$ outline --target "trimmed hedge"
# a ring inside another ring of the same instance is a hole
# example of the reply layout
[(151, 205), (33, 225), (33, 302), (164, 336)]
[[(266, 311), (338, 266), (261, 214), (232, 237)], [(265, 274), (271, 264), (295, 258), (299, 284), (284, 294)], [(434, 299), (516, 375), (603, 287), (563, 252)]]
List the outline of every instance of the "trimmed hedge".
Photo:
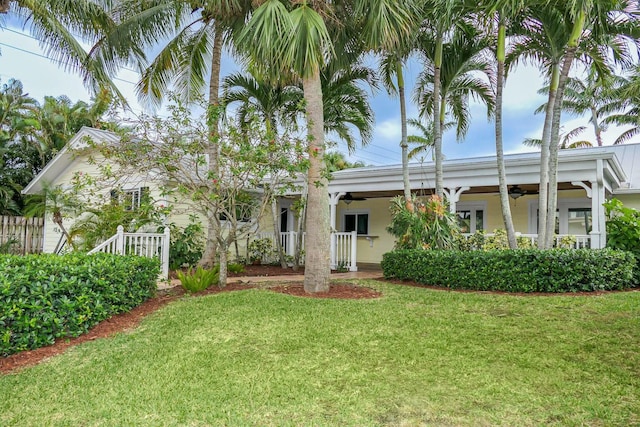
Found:
[(382, 268), (385, 278), (392, 278), (415, 281), (422, 284), (441, 286), (453, 289), (484, 290), (515, 292), (571, 292), (605, 290), (617, 290), (632, 287), (632, 281), (635, 258), (628, 252), (605, 249), (598, 250), (586, 249), (557, 249), (551, 250), (521, 249), (523, 250), (451, 251), (400, 250), (383, 254)]
[(0, 355), (4, 356), (21, 351), (53, 344), (56, 339), (64, 337), (76, 337), (87, 331), (101, 321), (115, 314), (130, 310), (156, 294), (159, 263), (154, 259), (106, 254), (70, 254), (62, 256), (52, 255), (0, 256)]

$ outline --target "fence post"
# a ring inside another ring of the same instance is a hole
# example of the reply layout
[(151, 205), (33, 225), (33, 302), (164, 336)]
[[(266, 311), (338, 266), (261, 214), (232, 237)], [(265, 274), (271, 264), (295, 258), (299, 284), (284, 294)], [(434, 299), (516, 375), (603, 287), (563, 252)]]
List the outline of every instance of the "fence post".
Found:
[(351, 241), (350, 262), (350, 266), (349, 270), (354, 272), (357, 271), (357, 231), (352, 231), (351, 234)]
[(337, 268), (336, 261), (336, 243), (337, 241), (335, 232), (331, 232), (330, 237), (330, 268), (333, 270)]
[(116, 253), (120, 255), (124, 255), (124, 242), (124, 229), (122, 225), (119, 225), (117, 228), (116, 250)]
[(164, 279), (168, 279), (169, 267), (170, 242), (170, 231), (169, 227), (164, 227), (164, 233), (162, 245), (162, 267), (161, 265), (162, 270), (162, 274)]

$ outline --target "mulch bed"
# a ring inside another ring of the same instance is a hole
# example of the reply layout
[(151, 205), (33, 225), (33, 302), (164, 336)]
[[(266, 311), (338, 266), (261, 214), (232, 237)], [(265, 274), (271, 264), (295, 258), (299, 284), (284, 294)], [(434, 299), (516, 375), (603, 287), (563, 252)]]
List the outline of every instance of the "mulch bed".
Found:
[[(52, 345), (33, 350), (20, 352), (6, 357), (0, 357), (0, 374), (5, 374), (18, 369), (34, 365), (43, 360), (65, 352), (70, 347), (88, 341), (106, 337), (135, 328), (141, 322), (143, 318), (169, 303), (183, 296), (185, 292), (180, 286), (170, 289), (159, 291), (156, 297), (150, 299), (129, 312), (115, 315), (97, 325), (87, 333), (76, 338), (60, 339)], [(347, 283), (339, 283), (331, 284), (329, 292), (311, 295), (304, 292), (302, 283), (294, 283), (285, 285), (270, 287), (273, 291), (296, 296), (322, 298), (337, 298), (350, 299), (373, 298), (379, 297), (380, 293), (368, 288), (355, 286)], [(254, 285), (242, 284), (237, 283), (228, 285), (222, 289), (214, 286), (196, 295), (203, 295), (254, 288)], [(283, 270), (279, 267), (269, 268), (270, 275), (281, 275), (281, 271), (275, 274), (276, 269)], [(265, 272), (264, 268), (260, 271)]]

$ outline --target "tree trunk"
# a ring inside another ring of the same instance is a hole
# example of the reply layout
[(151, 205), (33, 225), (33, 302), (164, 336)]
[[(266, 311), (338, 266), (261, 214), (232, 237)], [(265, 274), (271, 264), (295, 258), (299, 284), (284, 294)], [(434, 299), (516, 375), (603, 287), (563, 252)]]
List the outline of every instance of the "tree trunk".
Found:
[(303, 77), (303, 86), (308, 126), (308, 152), (309, 158), (307, 207), (309, 214), (305, 244), (305, 269), (304, 288), (308, 293), (325, 292), (329, 290), (330, 268), (330, 234), (328, 181), (324, 171), (324, 125), (322, 92), (319, 68), (315, 68), (310, 76)]
[(433, 114), (434, 136), (435, 173), (435, 189), (436, 193), (440, 198), (444, 198), (443, 168), (442, 137), (442, 128), (440, 118), (441, 114), (440, 109), (441, 99), (441, 84), (440, 80), (443, 50), (443, 35), (439, 34), (436, 40), (436, 50), (434, 60), (434, 75), (433, 98)]
[(288, 267), (283, 249), (281, 236), (280, 221), (280, 216), (277, 209), (278, 204), (276, 199), (277, 198), (273, 197), (271, 203), (271, 207), (274, 226), (274, 235), (276, 247), (276, 251), (278, 255), (280, 264), (283, 269)]
[(555, 103), (557, 86), (559, 76), (558, 65), (554, 64), (552, 70), (552, 74), (547, 104), (545, 111), (545, 118), (543, 130), (540, 161), (540, 176), (539, 193), (538, 216), (538, 249), (545, 249), (546, 236), (548, 231), (547, 216), (548, 194), (549, 166), (549, 155), (553, 113), (553, 107)]
[(598, 122), (598, 113), (596, 108), (592, 107), (591, 109), (592, 121), (593, 126), (597, 144), (599, 147), (603, 146), (602, 133), (602, 128), (601, 128), (599, 123)]
[(301, 199), (302, 201), (300, 210), (298, 214), (297, 232), (296, 237), (294, 257), (294, 261), (293, 270), (298, 272), (302, 256), (303, 244), (303, 236), (306, 229), (306, 212), (307, 190), (307, 186), (303, 187), (303, 192), (301, 195)]
[(506, 179), (506, 171), (504, 159), (502, 120), (503, 89), (505, 80), (504, 73), (505, 52), (506, 28), (501, 21), (498, 31), (497, 54), (496, 104), (495, 119), (496, 144), (497, 162), (499, 186), (500, 200), (502, 215), (510, 249), (517, 249), (517, 240), (513, 223), (510, 206), (508, 190)]
[[(219, 177), (218, 141), (219, 137), (219, 100), (220, 70), (222, 51), (223, 39), (221, 31), (216, 31), (212, 55), (211, 74), (209, 83), (208, 116), (209, 138), (209, 144), (207, 152), (209, 159), (209, 172), (212, 177)], [(219, 209), (211, 209), (207, 218), (208, 226), (207, 237), (202, 257), (198, 264), (206, 268), (211, 268), (216, 264), (217, 241), (219, 231), (219, 218), (218, 220)]]
[(398, 84), (398, 91), (400, 104), (401, 124), (401, 140), (402, 162), (403, 181), (404, 191), (404, 196), (405, 200), (411, 200), (411, 189), (409, 177), (408, 164), (407, 118), (406, 111), (405, 86), (402, 63), (403, 62), (397, 61), (396, 66), (396, 72)]
[(544, 244), (547, 249), (553, 247), (553, 240), (555, 229), (555, 225), (557, 201), (557, 170), (559, 142), (560, 123), (564, 90), (573, 61), (576, 53), (579, 40), (583, 30), (586, 17), (585, 11), (581, 10), (578, 15), (575, 22), (563, 57), (562, 66), (558, 80), (555, 102), (553, 104), (553, 110), (552, 127), (550, 139), (549, 170), (549, 194), (547, 204), (547, 227)]
[(227, 253), (228, 245), (225, 243), (220, 245), (218, 253), (220, 262), (219, 267), (219, 283), (218, 283), (221, 288), (225, 287), (227, 283), (228, 270), (227, 261)]

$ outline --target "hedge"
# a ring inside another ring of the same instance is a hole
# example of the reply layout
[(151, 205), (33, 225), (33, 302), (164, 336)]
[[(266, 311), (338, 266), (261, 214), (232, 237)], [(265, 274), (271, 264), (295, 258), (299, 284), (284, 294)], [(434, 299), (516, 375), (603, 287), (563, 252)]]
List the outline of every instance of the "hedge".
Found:
[(605, 249), (598, 250), (586, 249), (559, 249), (549, 250), (523, 249), (519, 250), (463, 251), (398, 250), (383, 255), (382, 267), (385, 278), (392, 278), (415, 281), (419, 283), (456, 289), (504, 291), (509, 292), (571, 292), (605, 290), (616, 290), (632, 287), (633, 270), (635, 266), (635, 257), (628, 252)]
[(0, 355), (4, 356), (21, 351), (53, 344), (56, 339), (64, 337), (76, 337), (87, 331), (101, 321), (117, 313), (128, 311), (137, 306), (155, 294), (159, 269), (159, 262), (153, 259), (105, 254), (71, 254), (62, 256), (52, 255), (0, 256)]

